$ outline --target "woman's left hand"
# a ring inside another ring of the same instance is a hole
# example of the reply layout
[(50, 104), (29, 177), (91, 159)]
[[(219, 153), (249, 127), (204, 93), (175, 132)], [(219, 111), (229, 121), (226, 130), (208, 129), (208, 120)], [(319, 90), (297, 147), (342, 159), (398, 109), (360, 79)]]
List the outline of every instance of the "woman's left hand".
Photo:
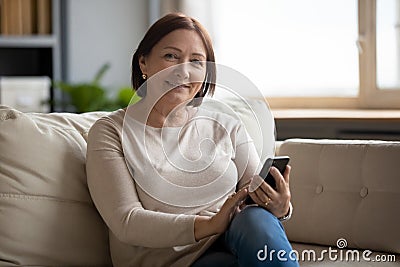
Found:
[(290, 200), (291, 196), (289, 185), (289, 179), (291, 167), (288, 164), (283, 175), (279, 172), (277, 168), (273, 167), (270, 168), (270, 172), (274, 178), (276, 182), (276, 190), (272, 188), (269, 184), (264, 181), (261, 184), (254, 192), (250, 192), (249, 194), (255, 203), (264, 208), (268, 210), (278, 218), (282, 217), (288, 214), (290, 204)]

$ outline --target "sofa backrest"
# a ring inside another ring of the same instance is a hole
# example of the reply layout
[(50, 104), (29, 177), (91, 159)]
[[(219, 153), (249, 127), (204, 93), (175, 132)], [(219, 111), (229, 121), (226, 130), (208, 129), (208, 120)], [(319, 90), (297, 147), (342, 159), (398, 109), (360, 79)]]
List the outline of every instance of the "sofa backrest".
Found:
[(28, 265), (43, 266), (106, 266), (111, 265), (108, 243), (108, 231), (92, 202), (87, 186), (85, 171), (86, 142), (85, 137), (88, 130), (95, 121), (106, 113), (101, 112), (84, 114), (55, 113), (48, 114), (23, 113), (4, 106), (0, 106), (0, 266)]
[(257, 152), (261, 159), (265, 159), (274, 155), (275, 149), (275, 122), (272, 113), (265, 100), (252, 99), (226, 98), (224, 99), (212, 99), (209, 101), (203, 101), (202, 107), (207, 109), (225, 113), (230, 115), (236, 119), (240, 120), (246, 128), (248, 133), (254, 142)]
[(397, 253), (400, 253), (400, 142), (332, 140), (317, 140), (293, 139), (284, 141), (279, 150), (279, 155), (289, 155), (291, 159), (292, 172), (290, 182), (294, 212), (292, 219), (284, 224), (290, 241), (328, 245), (336, 247), (338, 239), (344, 238), (347, 242), (347, 247)]

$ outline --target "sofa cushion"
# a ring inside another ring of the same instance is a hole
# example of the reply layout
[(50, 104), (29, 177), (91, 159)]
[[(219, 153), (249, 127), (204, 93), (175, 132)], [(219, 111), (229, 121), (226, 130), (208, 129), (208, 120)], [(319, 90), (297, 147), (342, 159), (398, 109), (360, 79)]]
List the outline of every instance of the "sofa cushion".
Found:
[(368, 141), (323, 140), (292, 139), (284, 141), (279, 150), (279, 155), (290, 155), (292, 170), (290, 183), (292, 195), (292, 200), (295, 210), (292, 218), (285, 225), (289, 240), (299, 242), (335, 246), (338, 239), (343, 238), (347, 240), (347, 247), (396, 253), (400, 253), (400, 218), (399, 214), (400, 206), (400, 142)]
[(108, 245), (108, 231), (92, 202), (87, 187), (85, 171), (86, 141), (84, 137), (92, 124), (105, 113), (72, 114), (66, 113), (41, 114), (29, 113), (23, 113), (8, 107), (0, 106), (0, 258), (0, 263), (7, 263), (7, 266), (24, 265), (54, 266), (58, 265), (69, 266), (102, 266), (111, 264)]

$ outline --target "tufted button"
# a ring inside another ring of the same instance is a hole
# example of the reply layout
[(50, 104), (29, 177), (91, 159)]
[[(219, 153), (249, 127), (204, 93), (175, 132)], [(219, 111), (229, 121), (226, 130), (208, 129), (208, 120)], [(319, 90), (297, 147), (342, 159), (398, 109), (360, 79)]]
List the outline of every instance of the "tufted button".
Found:
[(316, 194), (321, 194), (323, 191), (323, 186), (321, 185), (317, 185), (316, 190)]
[(363, 187), (360, 192), (360, 196), (363, 198), (367, 196), (368, 194), (368, 188), (367, 187)]

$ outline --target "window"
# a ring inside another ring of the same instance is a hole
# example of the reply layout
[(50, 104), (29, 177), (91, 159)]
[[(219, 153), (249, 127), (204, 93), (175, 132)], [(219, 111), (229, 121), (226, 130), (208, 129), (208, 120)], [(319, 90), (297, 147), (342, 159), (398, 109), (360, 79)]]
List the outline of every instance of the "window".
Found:
[(342, 0), (318, 1), (320, 0), (287, 1), (277, 0), (273, 1), (255, 0), (247, 2), (257, 7), (250, 12), (246, 12), (243, 8), (243, 1), (219, 0), (214, 5), (213, 13), (215, 22), (219, 18), (213, 29), (215, 37), (216, 53), (218, 57), (218, 62), (232, 67), (246, 75), (255, 83), (265, 96), (283, 97), (320, 96), (328, 97), (337, 96), (356, 96), (358, 92), (358, 54), (356, 45), (357, 35), (357, 5), (354, 1)]
[(224, 0), (212, 1), (180, 0), (178, 9), (199, 19), (211, 32), (215, 46), (217, 61), (241, 72), (250, 78), (258, 87), (272, 107), (295, 108), (400, 108), (400, 0)]
[(396, 89), (400, 88), (400, 1), (392, 0), (377, 1), (376, 14), (376, 25), (377, 55), (377, 84), (379, 89)]
[(399, 68), (399, 57), (400, 39), (398, 38), (399, 28), (399, 4), (400, 0), (359, 0), (359, 32), (360, 56), (360, 79), (359, 106), (371, 108), (400, 108), (400, 88), (398, 80), (400, 75)]

